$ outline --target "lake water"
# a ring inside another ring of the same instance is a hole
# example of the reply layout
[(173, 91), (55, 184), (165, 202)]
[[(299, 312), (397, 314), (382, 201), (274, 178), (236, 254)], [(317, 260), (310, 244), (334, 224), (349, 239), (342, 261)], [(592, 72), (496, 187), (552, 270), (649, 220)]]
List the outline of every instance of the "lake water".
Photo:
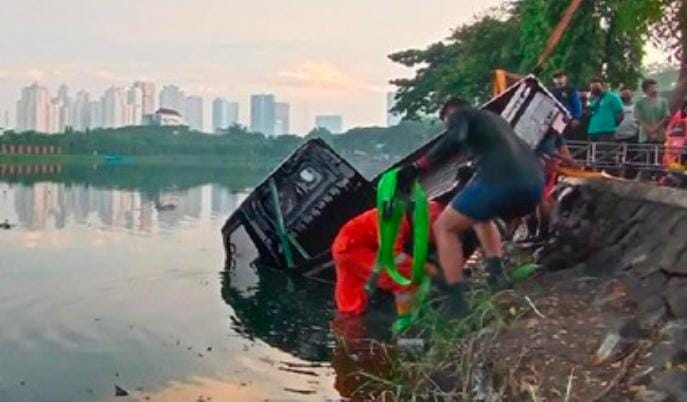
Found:
[[(52, 402), (107, 401), (314, 401), (341, 400), (340, 394), (351, 393), (343, 386), (346, 362), (337, 362), (331, 330), (331, 289), (325, 285), (305, 283), (277, 274), (258, 277), (249, 269), (236, 269), (227, 274), (220, 233), (222, 224), (261, 176), (217, 171), (119, 167), (57, 168), (8, 173), (0, 178), (0, 220), (18, 225), (10, 230), (0, 230), (0, 401), (48, 401)], [(115, 397), (115, 385), (129, 392), (129, 397)]]

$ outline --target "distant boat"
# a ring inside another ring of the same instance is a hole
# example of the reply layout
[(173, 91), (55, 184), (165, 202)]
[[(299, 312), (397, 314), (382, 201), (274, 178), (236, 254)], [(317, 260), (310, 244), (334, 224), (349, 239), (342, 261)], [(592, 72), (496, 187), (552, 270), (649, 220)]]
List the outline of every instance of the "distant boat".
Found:
[(128, 160), (124, 156), (116, 154), (107, 154), (103, 156), (103, 160), (105, 164), (121, 164), (128, 163)]

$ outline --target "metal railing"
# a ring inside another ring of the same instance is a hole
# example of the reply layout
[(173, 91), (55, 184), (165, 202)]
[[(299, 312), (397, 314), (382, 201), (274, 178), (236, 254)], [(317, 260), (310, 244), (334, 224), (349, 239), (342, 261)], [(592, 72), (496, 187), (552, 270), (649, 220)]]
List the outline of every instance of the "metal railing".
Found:
[(567, 145), (574, 159), (584, 166), (599, 169), (614, 169), (629, 168), (637, 170), (646, 170), (661, 171), (665, 170), (663, 163), (663, 158), (666, 151), (676, 151), (685, 156), (685, 150), (682, 148), (676, 149), (668, 148), (663, 145), (655, 144), (633, 144), (610, 142), (568, 141)]

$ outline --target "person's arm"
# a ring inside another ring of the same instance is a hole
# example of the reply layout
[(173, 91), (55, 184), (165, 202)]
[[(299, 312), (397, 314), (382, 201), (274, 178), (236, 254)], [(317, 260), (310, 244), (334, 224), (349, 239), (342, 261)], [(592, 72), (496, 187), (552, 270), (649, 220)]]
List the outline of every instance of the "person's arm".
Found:
[(567, 145), (562, 137), (559, 134), (556, 141), (556, 145), (558, 157), (563, 163), (565, 165), (575, 167), (579, 165), (575, 159), (572, 156)]
[(443, 136), (427, 153), (416, 162), (417, 165), (420, 170), (426, 170), (449, 159), (457, 154), (461, 152), (469, 132), (469, 118), (466, 111), (458, 111), (450, 119), (446, 133)]
[(614, 94), (613, 97), (612, 107), (615, 114), (617, 126), (621, 124), (625, 117), (623, 106), (622, 102), (619, 97)]
[(582, 117), (582, 104), (580, 92), (576, 89), (573, 88), (571, 101), (572, 115), (573, 120), (580, 121)]

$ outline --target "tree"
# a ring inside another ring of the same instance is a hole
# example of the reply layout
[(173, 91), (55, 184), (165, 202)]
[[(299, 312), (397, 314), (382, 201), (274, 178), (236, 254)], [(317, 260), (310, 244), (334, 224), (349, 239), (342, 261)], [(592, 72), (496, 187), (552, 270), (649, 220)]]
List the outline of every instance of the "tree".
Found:
[[(642, 61), (644, 54), (644, 46), (651, 22), (660, 10), (656, 5), (656, 0), (596, 0), (583, 2), (573, 15), (571, 23), (549, 59), (545, 63), (541, 72), (543, 77), (549, 77), (555, 70), (562, 69), (566, 70), (574, 82), (585, 84), (594, 76), (604, 76), (611, 85), (617, 87), (623, 84), (634, 85), (641, 76)], [(520, 5), (520, 17), (522, 24), (523, 62), (521, 66), (521, 72), (531, 71), (535, 66), (547, 40), (553, 31), (571, 1), (567, 0), (544, 1), (540, 0), (521, 0)]]
[(249, 133), (248, 129), (244, 126), (240, 124), (236, 123), (232, 124), (232, 125), (225, 129), (220, 130), (221, 134), (232, 135), (236, 135), (249, 134)]
[[(569, 5), (571, 0), (515, 0), (509, 3), (510, 7), (493, 10), (485, 16), (471, 23), (457, 28), (452, 36), (423, 50), (410, 50), (393, 54), (389, 57), (394, 61), (416, 69), (415, 78), (391, 81), (399, 87), (396, 111), (415, 117), (418, 113), (433, 113), (447, 96), (459, 94), (474, 100), (484, 101), (490, 94), (493, 69), (500, 68), (525, 74), (538, 67), (538, 60), (549, 38)], [(538, 73), (541, 77), (549, 77), (555, 69), (565, 69), (576, 83), (587, 83), (593, 76), (602, 75), (615, 87), (623, 84), (634, 85), (640, 77), (645, 43), (652, 25), (661, 14), (663, 0), (584, 0), (576, 11), (560, 42)], [(670, 0), (683, 2), (687, 0)]]
[(320, 138), (326, 140), (324, 141), (329, 141), (333, 136), (333, 134), (327, 129), (323, 127), (314, 127), (305, 137), (306, 141), (307, 140), (315, 138)]
[(406, 118), (415, 118), (422, 114), (430, 114), (436, 111), (438, 107), (448, 96), (457, 94), (474, 101), (486, 101), (491, 93), (492, 70), (496, 68), (517, 69), (520, 59), (518, 55), (520, 46), (518, 22), (508, 10), (497, 9), (470, 24), (458, 27), (448, 39), (431, 45), (424, 50), (413, 49), (391, 54), (390, 59), (407, 67), (417, 69), (415, 77), (408, 79), (397, 79), (390, 82), (398, 87), (397, 103), (394, 110), (406, 115)]
[(662, 7), (658, 18), (654, 18), (654, 23), (651, 28), (651, 35), (657, 45), (669, 53), (673, 62), (679, 63), (679, 74), (677, 82), (670, 101), (672, 111), (678, 109), (687, 95), (687, 0), (656, 0)]

